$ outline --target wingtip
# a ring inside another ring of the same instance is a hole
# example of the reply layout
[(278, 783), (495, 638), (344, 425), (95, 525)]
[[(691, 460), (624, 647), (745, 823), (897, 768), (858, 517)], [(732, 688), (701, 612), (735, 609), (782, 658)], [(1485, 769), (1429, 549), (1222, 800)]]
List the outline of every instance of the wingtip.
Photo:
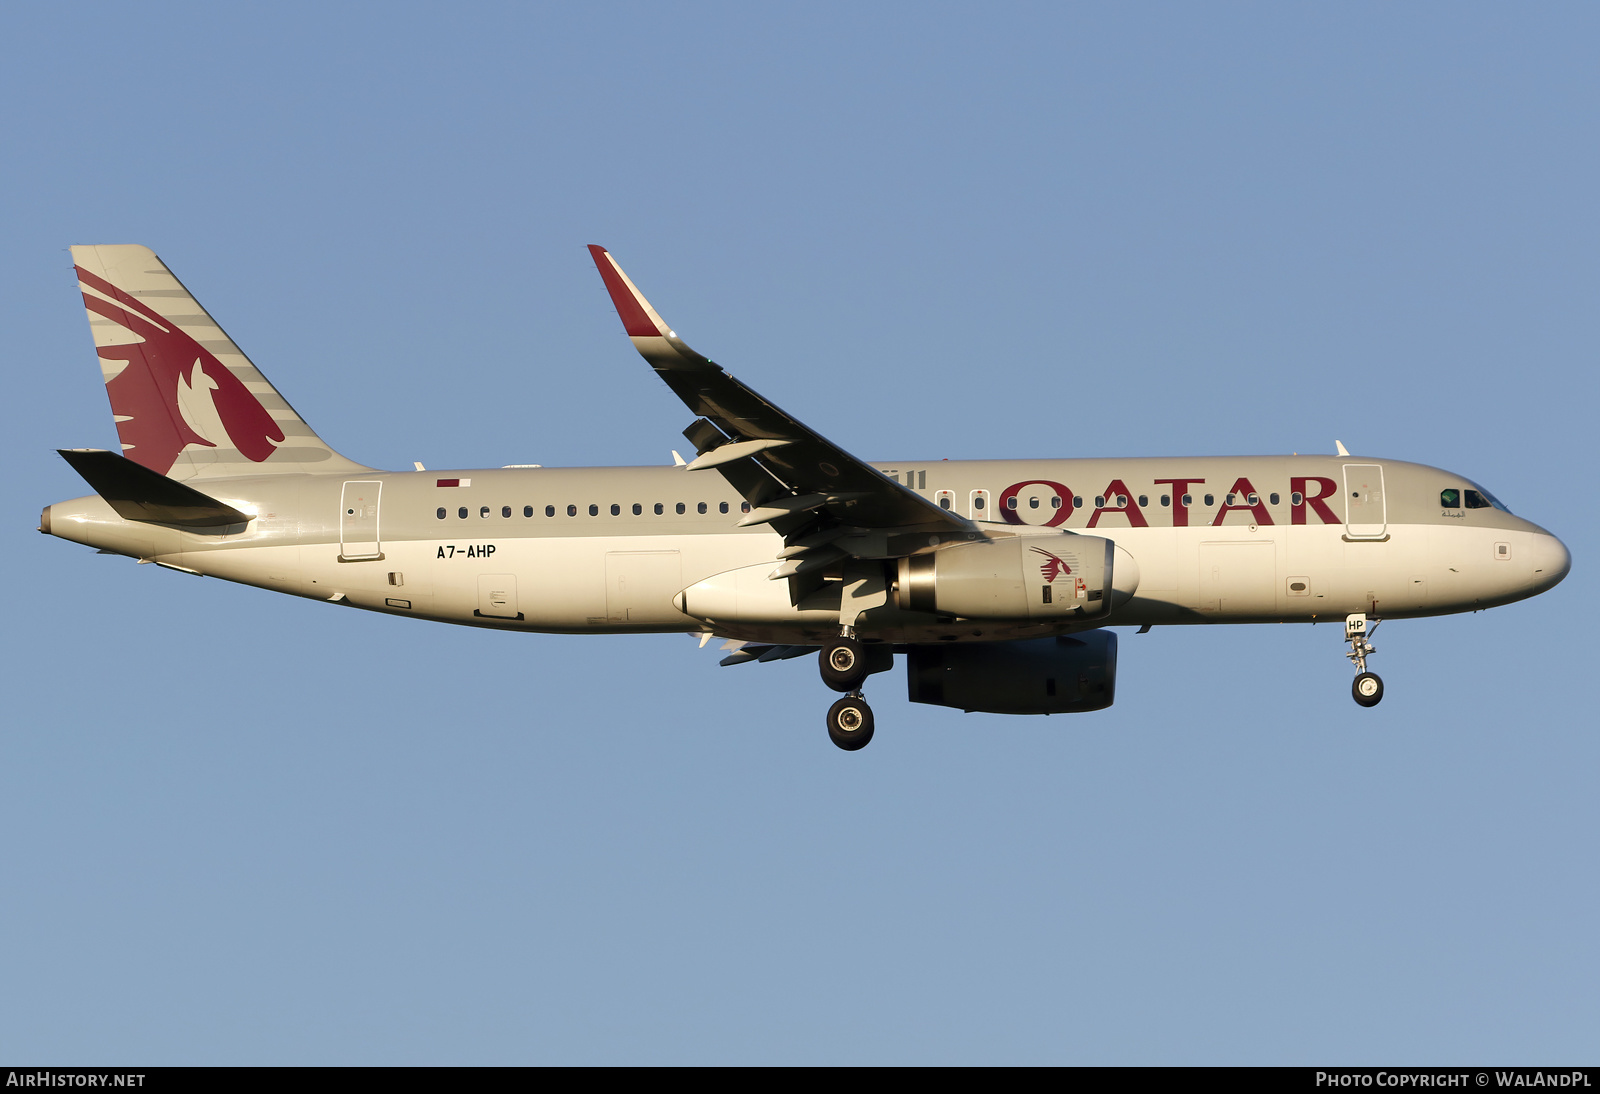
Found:
[(589, 250), (627, 333), (630, 337), (658, 337), (664, 332), (650, 314), (642, 296), (621, 271), (620, 267), (602, 246), (590, 244)]

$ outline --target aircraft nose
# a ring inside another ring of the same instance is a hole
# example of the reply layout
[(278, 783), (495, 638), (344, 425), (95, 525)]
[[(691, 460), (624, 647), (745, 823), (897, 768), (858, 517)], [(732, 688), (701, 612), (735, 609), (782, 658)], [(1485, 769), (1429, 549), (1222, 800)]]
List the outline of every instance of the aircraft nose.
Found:
[(1545, 533), (1535, 536), (1531, 551), (1534, 585), (1537, 592), (1543, 592), (1553, 587), (1566, 577), (1570, 570), (1571, 556), (1566, 546), (1556, 536)]

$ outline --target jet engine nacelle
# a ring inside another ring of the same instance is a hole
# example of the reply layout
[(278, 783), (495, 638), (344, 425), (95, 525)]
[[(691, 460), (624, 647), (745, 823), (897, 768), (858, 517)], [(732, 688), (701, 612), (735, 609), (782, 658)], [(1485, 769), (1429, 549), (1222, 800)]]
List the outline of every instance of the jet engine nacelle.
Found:
[(910, 702), (949, 706), (964, 710), (1005, 714), (1079, 713), (1109, 708), (1114, 701), (1117, 641), (1114, 631), (1096, 630), (1063, 637), (1001, 642), (912, 647), (907, 656), (908, 691)]
[(899, 561), (900, 606), (905, 610), (942, 613), (975, 619), (1037, 620), (1051, 621), (1102, 616), (1134, 595), (1140, 577), (1135, 559), (1110, 540), (1098, 537), (1065, 534), (1049, 536), (1015, 536), (956, 545)]

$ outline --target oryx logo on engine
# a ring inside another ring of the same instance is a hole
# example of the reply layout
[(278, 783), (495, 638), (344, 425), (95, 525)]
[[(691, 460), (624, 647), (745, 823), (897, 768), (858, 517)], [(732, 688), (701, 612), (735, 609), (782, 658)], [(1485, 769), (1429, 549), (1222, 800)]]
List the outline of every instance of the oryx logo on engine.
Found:
[(1048, 551), (1038, 547), (1031, 547), (1030, 550), (1046, 557), (1046, 561), (1040, 565), (1040, 570), (1045, 582), (1054, 583), (1058, 576), (1068, 575), (1072, 573), (1071, 567), (1059, 557)]

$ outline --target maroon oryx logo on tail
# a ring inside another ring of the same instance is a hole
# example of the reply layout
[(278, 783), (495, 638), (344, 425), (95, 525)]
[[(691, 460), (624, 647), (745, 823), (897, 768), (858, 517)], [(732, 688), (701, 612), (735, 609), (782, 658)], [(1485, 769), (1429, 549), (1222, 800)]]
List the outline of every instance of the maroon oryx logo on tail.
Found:
[(286, 435), (249, 389), (207, 349), (165, 316), (107, 281), (78, 266), (78, 278), (90, 290), (82, 293), (87, 309), (120, 325), (140, 340), (126, 344), (101, 346), (97, 352), (102, 359), (127, 361), (127, 366), (106, 385), (127, 457), (164, 475), (189, 443), (215, 448), (219, 438), (204, 437), (186, 421), (180, 405), (179, 385), (196, 387), (195, 368), (209, 381), (210, 398), (228, 438), (244, 457), (258, 463), (268, 459)]
[(1041, 574), (1047, 583), (1053, 583), (1059, 576), (1070, 575), (1072, 571), (1069, 565), (1059, 557), (1048, 551), (1038, 547), (1030, 547), (1031, 551), (1045, 556), (1046, 561), (1040, 565)]

